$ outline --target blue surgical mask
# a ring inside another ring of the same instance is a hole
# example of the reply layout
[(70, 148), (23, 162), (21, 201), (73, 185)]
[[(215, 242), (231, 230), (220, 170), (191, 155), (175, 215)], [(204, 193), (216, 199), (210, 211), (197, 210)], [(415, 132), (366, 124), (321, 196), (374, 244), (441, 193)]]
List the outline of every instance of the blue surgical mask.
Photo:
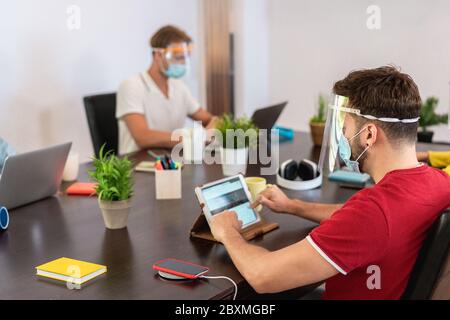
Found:
[(367, 152), (370, 147), (369, 145), (362, 153), (360, 154), (356, 160), (351, 160), (352, 153), (351, 149), (350, 142), (360, 135), (361, 133), (367, 129), (368, 128), (364, 128), (353, 137), (350, 140), (345, 137), (345, 135), (342, 135), (340, 140), (339, 143), (339, 153), (340, 157), (345, 164), (347, 168), (354, 172), (359, 173), (360, 173), (360, 168), (359, 161), (363, 155)]
[(170, 64), (169, 67), (164, 73), (167, 77), (172, 78), (178, 79), (183, 77), (187, 72), (187, 68), (185, 64)]

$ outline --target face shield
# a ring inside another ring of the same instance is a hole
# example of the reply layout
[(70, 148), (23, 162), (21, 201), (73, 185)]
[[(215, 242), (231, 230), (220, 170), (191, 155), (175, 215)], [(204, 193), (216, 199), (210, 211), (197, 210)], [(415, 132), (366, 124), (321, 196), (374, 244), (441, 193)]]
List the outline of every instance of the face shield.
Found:
[(167, 77), (172, 78), (181, 78), (189, 71), (190, 67), (190, 58), (192, 50), (192, 45), (188, 44), (184, 42), (185, 43), (178, 43), (172, 44), (166, 48), (153, 48), (154, 52), (158, 52), (162, 54), (163, 60), (160, 64), (161, 70)]
[(348, 98), (343, 96), (333, 95), (328, 112), (319, 164), (322, 169), (323, 174), (327, 176), (344, 165), (351, 171), (359, 172), (359, 159), (368, 151), (369, 147), (363, 150), (361, 154), (358, 154), (356, 159), (352, 159), (352, 151), (350, 142), (358, 137), (367, 128), (362, 128), (359, 132), (355, 132), (353, 137), (344, 137), (344, 129), (346, 118), (351, 115), (364, 118), (369, 120), (373, 120), (390, 123), (414, 123), (418, 122), (420, 118), (404, 119), (381, 117), (374, 117), (376, 116), (362, 114), (360, 110), (350, 107)]
[(343, 135), (343, 131), (346, 113), (343, 111), (349, 108), (349, 99), (343, 96), (333, 95), (328, 109), (328, 113), (325, 128), (322, 146), (319, 163), (319, 168), (322, 168), (322, 173), (327, 176), (338, 168), (339, 168), (339, 163), (337, 163), (337, 158), (340, 140)]

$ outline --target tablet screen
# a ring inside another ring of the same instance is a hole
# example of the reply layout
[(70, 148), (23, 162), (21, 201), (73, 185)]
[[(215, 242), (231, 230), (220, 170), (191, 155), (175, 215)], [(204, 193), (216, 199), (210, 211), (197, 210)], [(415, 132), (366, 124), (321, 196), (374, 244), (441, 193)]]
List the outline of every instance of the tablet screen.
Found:
[(205, 188), (202, 191), (202, 195), (210, 212), (213, 216), (224, 211), (233, 211), (237, 213), (238, 219), (242, 221), (244, 226), (245, 226), (254, 222), (258, 219), (254, 210), (252, 208), (239, 176), (237, 178), (229, 180), (220, 184)]

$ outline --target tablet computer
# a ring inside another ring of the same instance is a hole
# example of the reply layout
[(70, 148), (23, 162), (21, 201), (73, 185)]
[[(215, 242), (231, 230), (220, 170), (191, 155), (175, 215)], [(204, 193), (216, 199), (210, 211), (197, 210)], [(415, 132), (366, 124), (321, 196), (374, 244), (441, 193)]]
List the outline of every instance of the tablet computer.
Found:
[(238, 218), (243, 224), (242, 228), (245, 229), (261, 221), (261, 217), (251, 206), (252, 203), (250, 194), (248, 188), (242, 175), (238, 175), (217, 181), (195, 189), (195, 192), (203, 210), (203, 212), (208, 222), (215, 216), (226, 211), (233, 211), (237, 213)]

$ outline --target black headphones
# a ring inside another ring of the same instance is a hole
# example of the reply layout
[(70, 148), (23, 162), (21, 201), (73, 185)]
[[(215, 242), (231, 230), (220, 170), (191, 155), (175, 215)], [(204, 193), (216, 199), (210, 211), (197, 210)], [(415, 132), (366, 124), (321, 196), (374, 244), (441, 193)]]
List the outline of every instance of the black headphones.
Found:
[(292, 159), (284, 162), (281, 166), (279, 171), (279, 175), (284, 179), (294, 181), (298, 177), (303, 181), (307, 181), (312, 180), (318, 177), (319, 173), (317, 164), (309, 160), (305, 159), (298, 163)]
[(298, 162), (291, 159), (282, 163), (279, 170), (277, 180), (278, 185), (288, 189), (297, 190), (307, 190), (314, 189), (320, 186), (322, 182), (322, 177), (318, 168), (317, 164), (309, 160), (305, 159)]

